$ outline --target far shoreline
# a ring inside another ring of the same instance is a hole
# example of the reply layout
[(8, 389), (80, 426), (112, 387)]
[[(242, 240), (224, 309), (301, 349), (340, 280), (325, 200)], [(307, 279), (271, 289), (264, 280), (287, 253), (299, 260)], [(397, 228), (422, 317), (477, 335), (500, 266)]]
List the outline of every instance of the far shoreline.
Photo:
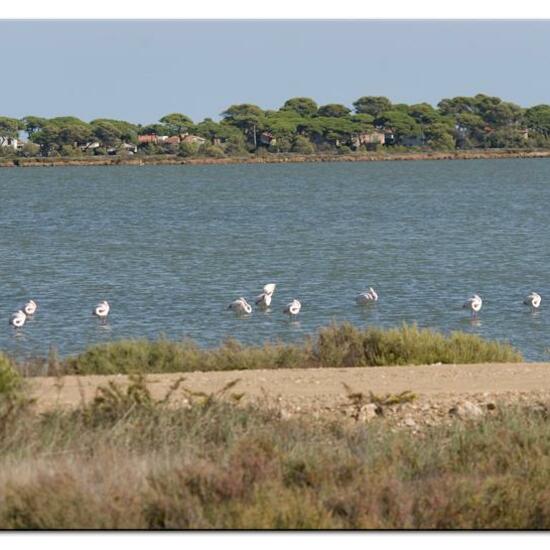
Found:
[(107, 156), (95, 157), (64, 157), (50, 158), (44, 157), (0, 159), (0, 168), (45, 167), (78, 166), (131, 166), (164, 165), (217, 165), (240, 164), (270, 164), (293, 163), (402, 161), (452, 160), (508, 159), (512, 158), (531, 159), (550, 158), (550, 150), (516, 149), (499, 149), (495, 150), (428, 151), (400, 152), (396, 153), (386, 152), (377, 152), (361, 154), (319, 154), (305, 155), (288, 153), (270, 154), (264, 156), (260, 156), (211, 158), (207, 157), (185, 158), (174, 155), (163, 155), (132, 157)]

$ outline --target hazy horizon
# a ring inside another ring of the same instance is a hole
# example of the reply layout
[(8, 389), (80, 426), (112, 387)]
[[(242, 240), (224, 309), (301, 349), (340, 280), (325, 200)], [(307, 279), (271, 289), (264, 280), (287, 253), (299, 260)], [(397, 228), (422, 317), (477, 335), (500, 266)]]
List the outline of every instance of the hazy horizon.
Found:
[(278, 109), (288, 97), (310, 96), (319, 103), (351, 103), (362, 95), (383, 95), (398, 103), (426, 102), (436, 105), (442, 98), (481, 93), (495, 95), (526, 107), (541, 103), (550, 103), (550, 77), (544, 69), (550, 55), (550, 21), (305, 21), (301, 20), (215, 21), (172, 20), (168, 21), (3, 21), (0, 25), (4, 46), (4, 85), (0, 94), (0, 115), (19, 117), (32, 114), (46, 117), (73, 115), (86, 120), (101, 117), (121, 119), (147, 124), (170, 112), (183, 112), (198, 122), (206, 117), (217, 119), (223, 110), (233, 103), (254, 103), (265, 109)]

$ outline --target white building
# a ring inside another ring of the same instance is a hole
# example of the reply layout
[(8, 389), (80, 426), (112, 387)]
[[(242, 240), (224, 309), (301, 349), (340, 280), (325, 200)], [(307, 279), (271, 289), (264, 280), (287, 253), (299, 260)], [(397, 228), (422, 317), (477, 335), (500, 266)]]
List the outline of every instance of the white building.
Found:
[(17, 150), (18, 146), (18, 139), (5, 136), (0, 136), (0, 147), (8, 147)]

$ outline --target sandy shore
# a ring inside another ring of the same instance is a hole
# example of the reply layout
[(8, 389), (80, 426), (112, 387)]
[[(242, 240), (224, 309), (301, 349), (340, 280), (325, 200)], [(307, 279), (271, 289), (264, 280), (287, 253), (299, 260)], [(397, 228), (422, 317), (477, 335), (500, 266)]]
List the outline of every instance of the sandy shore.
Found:
[(232, 157), (224, 158), (195, 158), (187, 159), (172, 155), (122, 158), (114, 156), (73, 158), (28, 158), (0, 159), (0, 168), (33, 167), (86, 166), (111, 166), (124, 165), (135, 166), (158, 165), (212, 165), (235, 164), (268, 164), (291, 163), (337, 162), (407, 161), (430, 160), (463, 160), (486, 159), (523, 158), (550, 158), (550, 150), (482, 150), (437, 152), (433, 151), (396, 153), (382, 152), (343, 155), (327, 154), (304, 155), (292, 154), (271, 154), (264, 156)]
[[(344, 384), (356, 392), (361, 392), (367, 397), (371, 391), (379, 397), (411, 390), (417, 397), (413, 402), (386, 409), (386, 416), (395, 417), (396, 422), (411, 426), (432, 425), (450, 418), (453, 409), (466, 403), (484, 412), (495, 409), (497, 404), (521, 403), (533, 406), (550, 401), (550, 363), (489, 364), (468, 365), (439, 365), (400, 367), (298, 369), (291, 369), (153, 374), (147, 376), (149, 388), (155, 397), (162, 398), (178, 378), (185, 377), (183, 385), (190, 390), (209, 393), (217, 392), (232, 380), (240, 380), (230, 392), (243, 393), (242, 402), (278, 408), (284, 417), (302, 413), (315, 416), (323, 414), (354, 414)], [(29, 390), (36, 403), (37, 410), (43, 412), (57, 407), (68, 408), (74, 407), (93, 398), (98, 387), (106, 385), (110, 379), (124, 386), (129, 382), (125, 375), (109, 376), (90, 376), (40, 377), (28, 379)], [(189, 400), (185, 392), (178, 390), (172, 400), (174, 406), (188, 406)]]

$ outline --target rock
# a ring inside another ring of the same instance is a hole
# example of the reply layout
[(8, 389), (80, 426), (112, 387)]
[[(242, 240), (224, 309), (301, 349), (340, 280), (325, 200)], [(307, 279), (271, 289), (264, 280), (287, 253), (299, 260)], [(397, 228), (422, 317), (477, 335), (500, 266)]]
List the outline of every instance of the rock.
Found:
[(382, 415), (382, 411), (381, 407), (373, 403), (369, 403), (361, 407), (359, 414), (358, 420), (361, 422), (368, 422), (377, 416)]
[(482, 409), (477, 405), (469, 401), (463, 401), (450, 409), (449, 412), (450, 415), (455, 416), (462, 419), (470, 419), (482, 417), (484, 413)]
[(408, 427), (412, 428), (416, 428), (417, 427), (417, 423), (415, 421), (411, 416), (407, 416), (403, 421), (403, 424)]

